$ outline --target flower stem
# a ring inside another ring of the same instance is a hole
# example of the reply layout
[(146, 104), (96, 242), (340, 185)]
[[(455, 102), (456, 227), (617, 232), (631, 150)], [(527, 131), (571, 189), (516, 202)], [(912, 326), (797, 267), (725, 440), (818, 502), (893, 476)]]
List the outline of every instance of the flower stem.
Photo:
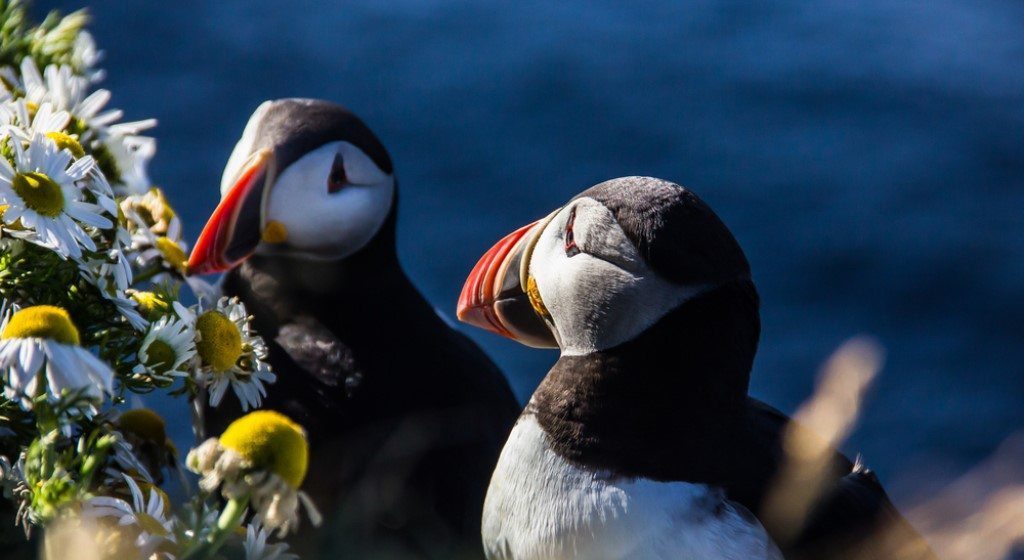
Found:
[(224, 541), (233, 531), (239, 524), (246, 510), (249, 500), (249, 496), (247, 495), (241, 498), (234, 498), (228, 501), (218, 519), (215, 529), (208, 537), (209, 547), (207, 548), (205, 558), (213, 558), (216, 553), (224, 543)]

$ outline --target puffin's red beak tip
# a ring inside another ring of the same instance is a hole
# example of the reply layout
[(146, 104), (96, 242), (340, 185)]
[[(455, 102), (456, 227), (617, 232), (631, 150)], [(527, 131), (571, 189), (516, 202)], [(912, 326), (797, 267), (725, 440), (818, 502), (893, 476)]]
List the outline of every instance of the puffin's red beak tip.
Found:
[(496, 284), (503, 266), (515, 247), (537, 222), (535, 222), (516, 230), (503, 238), (482, 256), (471, 271), (464, 285), (459, 298), (456, 315), (460, 321), (509, 338), (516, 338), (502, 322), (494, 307), (499, 288)]
[[(273, 159), (273, 151), (261, 150), (253, 155), (242, 169), (234, 185), (229, 189), (216, 208), (202, 231), (190, 256), (187, 265), (188, 275), (201, 275), (218, 273), (229, 269), (241, 262), (254, 250), (259, 238), (259, 225), (261, 217), (263, 195), (266, 188), (268, 166)], [(237, 230), (240, 221), (248, 222), (243, 226), (257, 231), (248, 231), (241, 236)], [(243, 237), (248, 240), (240, 249), (235, 241)], [(229, 249), (238, 255), (229, 255)]]

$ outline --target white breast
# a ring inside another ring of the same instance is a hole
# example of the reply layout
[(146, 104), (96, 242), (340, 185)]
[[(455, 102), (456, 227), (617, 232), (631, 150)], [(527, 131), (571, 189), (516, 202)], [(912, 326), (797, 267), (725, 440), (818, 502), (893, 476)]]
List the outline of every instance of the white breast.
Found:
[(484, 507), (482, 534), (487, 557), (491, 560), (619, 560), (726, 560), (781, 560), (781, 555), (756, 519), (743, 513), (742, 508), (725, 500), (720, 492), (705, 485), (620, 478), (574, 466), (553, 452), (543, 431), (533, 416), (526, 416), (516, 424), (503, 450), (491, 481)]

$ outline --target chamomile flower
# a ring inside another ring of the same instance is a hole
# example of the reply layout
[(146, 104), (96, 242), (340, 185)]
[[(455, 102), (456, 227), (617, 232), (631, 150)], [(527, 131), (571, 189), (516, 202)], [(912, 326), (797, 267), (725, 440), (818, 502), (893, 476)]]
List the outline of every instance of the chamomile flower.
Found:
[(52, 103), (56, 109), (66, 111), (94, 132), (100, 132), (123, 116), (123, 112), (115, 109), (103, 111), (111, 96), (109, 90), (99, 89), (90, 93), (91, 85), (88, 79), (76, 75), (70, 66), (49, 65), (41, 72), (32, 57), (25, 57), (20, 66), (24, 87), (24, 97), (27, 102), (40, 106), (46, 102)]
[(147, 172), (148, 163), (156, 153), (156, 139), (130, 131), (141, 131), (156, 125), (156, 120), (151, 120), (117, 124), (110, 127), (108, 136), (103, 143), (113, 159), (117, 169), (120, 188), (119, 191), (124, 194), (145, 193), (152, 185)]
[(189, 323), (179, 318), (168, 315), (159, 319), (151, 325), (141, 344), (137, 353), (139, 363), (132, 372), (139, 375), (147, 375), (166, 381), (174, 377), (183, 377), (189, 375), (189, 367), (196, 355), (195, 334)]
[(181, 234), (181, 222), (160, 188), (152, 187), (143, 194), (131, 195), (124, 198), (120, 204), (122, 212), (131, 219), (130, 228), (145, 228), (149, 230), (155, 235), (163, 235), (178, 239)]
[(132, 280), (132, 271), (126, 256), (122, 250), (113, 249), (108, 252), (108, 258), (88, 258), (79, 262), (79, 269), (84, 279), (96, 287), (102, 297), (115, 306), (121, 316), (134, 328), (140, 331), (146, 329), (147, 323), (137, 309), (137, 303), (127, 295), (126, 291)]
[(130, 444), (134, 456), (145, 465), (143, 472), (153, 477), (146, 476), (147, 480), (154, 480), (159, 485), (163, 480), (163, 468), (174, 464), (177, 453), (175, 446), (167, 435), (165, 422), (157, 413), (152, 410), (144, 408), (138, 408), (126, 411), (118, 416), (116, 424), (125, 441)]
[(68, 151), (58, 149), (55, 143), (44, 137), (38, 135), (33, 137), (25, 149), (20, 142), (14, 142), (16, 164), (12, 167), (5, 158), (0, 158), (0, 203), (5, 204), (2, 220), (6, 226), (5, 233), (53, 250), (64, 257), (80, 259), (83, 248), (95, 252), (96, 244), (83, 227), (110, 228), (113, 224), (103, 213), (102, 207), (83, 200), (83, 194), (76, 182), (86, 177), (95, 163), (88, 155), (71, 163), (72, 156)]
[(26, 142), (36, 135), (53, 135), (53, 139), (62, 139), (64, 144), (63, 148), (69, 149), (77, 158), (84, 155), (83, 148), (76, 138), (69, 135), (64, 132), (70, 120), (70, 114), (65, 111), (55, 110), (52, 104), (47, 102), (31, 107), (23, 98), (8, 104), (4, 107), (5, 127), (8, 132)]
[[(144, 194), (126, 197), (121, 203), (120, 208), (126, 218), (127, 228), (131, 235), (131, 241), (128, 250), (135, 265), (141, 269), (160, 268), (173, 273), (180, 277), (185, 274), (187, 262), (187, 244), (183, 241), (181, 222), (158, 188), (153, 188)], [(154, 282), (160, 282), (169, 279), (164, 272), (152, 277)]]
[(246, 529), (246, 535), (244, 543), (245, 560), (297, 560), (298, 556), (288, 552), (288, 544), (283, 542), (279, 543), (268, 543), (270, 532), (263, 527), (257, 522), (253, 522), (248, 525)]
[(300, 502), (314, 526), (321, 524), (321, 517), (309, 497), (299, 489), (308, 468), (308, 442), (303, 428), (283, 415), (273, 411), (255, 411), (235, 420), (219, 438), (211, 438), (189, 453), (186, 463), (189, 469), (201, 476), (200, 487), (207, 492), (219, 490), (224, 499), (251, 503), (257, 521), (281, 536), (298, 527)]
[(83, 510), (83, 516), (90, 519), (113, 518), (121, 529), (132, 529), (135, 534), (134, 543), (140, 558), (148, 558), (163, 546), (174, 545), (175, 535), (173, 518), (169, 517), (169, 506), (161, 492), (154, 487), (150, 487), (148, 497), (131, 476), (122, 475), (131, 493), (131, 503), (121, 498), (102, 496), (92, 498), (85, 503)]
[(83, 30), (79, 32), (75, 39), (71, 56), (71, 63), (76, 68), (92, 83), (99, 83), (105, 76), (105, 72), (97, 67), (103, 56), (103, 52), (98, 49), (92, 36), (89, 32)]
[(273, 383), (277, 379), (264, 361), (267, 353), (263, 339), (252, 331), (249, 317), (243, 304), (236, 298), (221, 297), (216, 303), (207, 309), (199, 308), (198, 314), (178, 303), (174, 304), (177, 311), (189, 324), (194, 325), (197, 355), (199, 359), (197, 370), (198, 381), (209, 390), (209, 404), (215, 407), (219, 405), (229, 387), (234, 391), (244, 411), (252, 407), (258, 407), (266, 393), (264, 383)]
[(155, 152), (155, 139), (138, 135), (143, 131), (156, 126), (156, 119), (117, 123), (123, 116), (123, 111), (105, 108), (111, 97), (109, 90), (100, 89), (91, 92), (92, 83), (89, 79), (75, 74), (70, 66), (48, 65), (41, 74), (32, 57), (26, 57), (21, 64), (25, 100), (40, 106), (44, 102), (51, 102), (56, 110), (67, 111), (72, 117), (75, 129), (80, 129), (82, 134), (81, 142), (94, 148), (101, 147), (109, 153), (118, 175), (117, 179), (127, 192), (142, 192), (150, 186), (145, 168), (149, 160)]
[(80, 346), (79, 332), (64, 309), (47, 304), (6, 311), (0, 331), (0, 371), (3, 375), (6, 398), (19, 400), (24, 408), (31, 409), (33, 397), (46, 394), (51, 402), (67, 392), (73, 392), (96, 403), (113, 390), (113, 372), (107, 364)]

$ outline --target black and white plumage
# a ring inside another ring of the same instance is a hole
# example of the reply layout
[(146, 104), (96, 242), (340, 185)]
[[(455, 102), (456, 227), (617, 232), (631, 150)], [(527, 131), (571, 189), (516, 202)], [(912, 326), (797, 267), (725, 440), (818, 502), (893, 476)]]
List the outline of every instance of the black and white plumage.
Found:
[[(604, 182), (586, 191), (549, 216), (502, 239), (474, 268), (460, 298), (459, 316), (463, 320), (531, 345), (560, 347), (561, 357), (536, 390), (505, 446), (488, 490), (482, 532), (487, 558), (506, 560), (575, 559), (770, 559), (899, 558), (891, 549), (920, 539), (895, 510), (874, 475), (836, 452), (829, 475), (830, 487), (795, 538), (782, 541), (778, 528), (762, 524), (762, 503), (784, 459), (781, 440), (788, 417), (747, 395), (749, 377), (760, 334), (759, 303), (746, 258), (735, 239), (713, 211), (689, 190), (659, 179), (631, 177)], [(882, 544), (881, 530), (898, 537)]]
[[(224, 171), (223, 200), (198, 241), (189, 266), (200, 273), (229, 269), (222, 282), (223, 294), (240, 297), (254, 317), (255, 330), (266, 339), (277, 382), (269, 387), (264, 407), (281, 411), (305, 427), (311, 440), (311, 466), (303, 487), (326, 516), (326, 526), (315, 532), (307, 528), (293, 540), (306, 557), (481, 558), (478, 534), (483, 498), (491, 471), (519, 408), (503, 375), (473, 343), (447, 325), (407, 278), (398, 261), (395, 244), (396, 184), (389, 154), (365, 124), (343, 107), (322, 101), (289, 99), (262, 104), (251, 118)], [(206, 431), (214, 436), (242, 412), (230, 397), (217, 408), (204, 410)]]

